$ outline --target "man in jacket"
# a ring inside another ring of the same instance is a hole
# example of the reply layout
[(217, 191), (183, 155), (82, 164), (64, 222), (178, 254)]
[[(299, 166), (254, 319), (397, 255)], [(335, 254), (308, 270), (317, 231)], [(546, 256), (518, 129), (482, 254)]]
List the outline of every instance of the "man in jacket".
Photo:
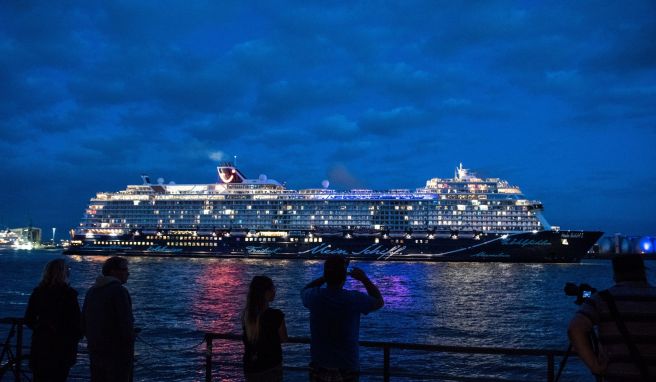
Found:
[(132, 380), (132, 372), (135, 334), (131, 298), (129, 292), (124, 286), (129, 276), (128, 263), (125, 258), (117, 257), (112, 257), (104, 262), (102, 269), (102, 275), (97, 278), (95, 283), (87, 292), (82, 310), (83, 330), (87, 338), (92, 382), (128, 382)]

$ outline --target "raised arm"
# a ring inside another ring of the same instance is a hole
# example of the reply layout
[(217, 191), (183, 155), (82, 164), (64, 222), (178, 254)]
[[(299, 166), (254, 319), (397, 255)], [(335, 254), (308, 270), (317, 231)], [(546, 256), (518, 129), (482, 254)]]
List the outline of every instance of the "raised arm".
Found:
[(377, 303), (374, 310), (381, 309), (384, 305), (384, 300), (380, 291), (376, 285), (368, 278), (364, 271), (359, 268), (353, 267), (350, 273), (351, 277), (361, 282), (365, 287), (367, 291), (368, 295), (376, 299)]
[(325, 281), (324, 277), (322, 276), (312, 281), (306, 285), (304, 286), (303, 290), (307, 289), (321, 286)]
[(568, 335), (573, 346), (578, 355), (584, 362), (593, 374), (598, 375), (602, 375), (606, 369), (607, 365), (605, 361), (600, 361), (598, 357), (594, 354), (590, 341), (589, 334), (593, 327), (592, 323), (588, 318), (581, 314), (576, 314), (569, 323), (568, 331)]
[(284, 320), (284, 315), (279, 328), (278, 331), (280, 342), (285, 342), (288, 340), (288, 336), (285, 319)]

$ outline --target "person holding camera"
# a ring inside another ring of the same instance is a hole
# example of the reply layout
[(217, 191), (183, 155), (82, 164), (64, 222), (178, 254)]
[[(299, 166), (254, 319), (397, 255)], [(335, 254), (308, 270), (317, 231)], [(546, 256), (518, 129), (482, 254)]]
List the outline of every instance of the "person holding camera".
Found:
[[(628, 382), (633, 381), (656, 381), (656, 288), (650, 285), (647, 281), (644, 263), (640, 255), (619, 255), (612, 260), (615, 285), (584, 300), (580, 309), (569, 323), (568, 334), (574, 348), (591, 372), (609, 382), (616, 381)], [(594, 353), (589, 334), (596, 328), (598, 333), (599, 355)]]
[[(348, 262), (343, 256), (331, 255), (326, 260), (324, 264), (323, 276), (312, 281), (302, 289), (301, 294), (303, 304), (310, 312), (311, 348), (311, 358), (309, 380), (314, 381), (355, 382), (359, 381), (359, 338), (360, 316), (384, 307), (384, 300), (379, 290), (361, 269), (354, 267), (351, 272), (347, 271)], [(366, 289), (367, 294), (357, 291), (343, 289), (347, 275), (361, 282)], [(326, 288), (320, 288), (325, 282)]]

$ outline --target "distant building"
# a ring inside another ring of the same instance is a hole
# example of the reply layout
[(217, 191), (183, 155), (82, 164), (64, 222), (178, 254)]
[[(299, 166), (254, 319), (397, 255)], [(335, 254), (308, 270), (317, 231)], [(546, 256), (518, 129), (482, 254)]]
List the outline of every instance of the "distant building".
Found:
[(19, 237), (24, 241), (31, 243), (40, 243), (42, 236), (42, 231), (40, 228), (32, 227), (24, 227), (22, 228), (13, 228), (8, 231), (15, 233)]
[(656, 237), (652, 236), (628, 236), (617, 233), (611, 236), (604, 236), (598, 241), (594, 248), (599, 256), (609, 256), (623, 254), (641, 254), (646, 256), (644, 257), (656, 257), (656, 252), (654, 247), (656, 244)]

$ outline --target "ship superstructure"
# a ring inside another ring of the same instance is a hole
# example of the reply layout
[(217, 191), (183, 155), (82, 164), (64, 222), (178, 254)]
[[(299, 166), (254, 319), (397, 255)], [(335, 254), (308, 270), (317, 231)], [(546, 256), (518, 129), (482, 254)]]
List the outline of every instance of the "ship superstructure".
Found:
[[(151, 184), (147, 176), (143, 176), (143, 184), (130, 186), (119, 192), (99, 193), (92, 199), (79, 227), (75, 230), (70, 252), (109, 251), (145, 254), (175, 254), (225, 256), (314, 257), (335, 253), (347, 256), (384, 259), (546, 261), (577, 261), (596, 240), (595, 233), (576, 231), (561, 232), (557, 227), (550, 226), (542, 215), (543, 207), (539, 201), (526, 198), (519, 188), (497, 178), (479, 178), (459, 164), (452, 179), (433, 178), (427, 181), (425, 186), (414, 190), (396, 189), (377, 191), (362, 189), (339, 191), (325, 188), (292, 190), (265, 176), (250, 180), (232, 164), (226, 163), (218, 167), (218, 183), (185, 185), (157, 183)], [(551, 248), (552, 243), (560, 248)]]

